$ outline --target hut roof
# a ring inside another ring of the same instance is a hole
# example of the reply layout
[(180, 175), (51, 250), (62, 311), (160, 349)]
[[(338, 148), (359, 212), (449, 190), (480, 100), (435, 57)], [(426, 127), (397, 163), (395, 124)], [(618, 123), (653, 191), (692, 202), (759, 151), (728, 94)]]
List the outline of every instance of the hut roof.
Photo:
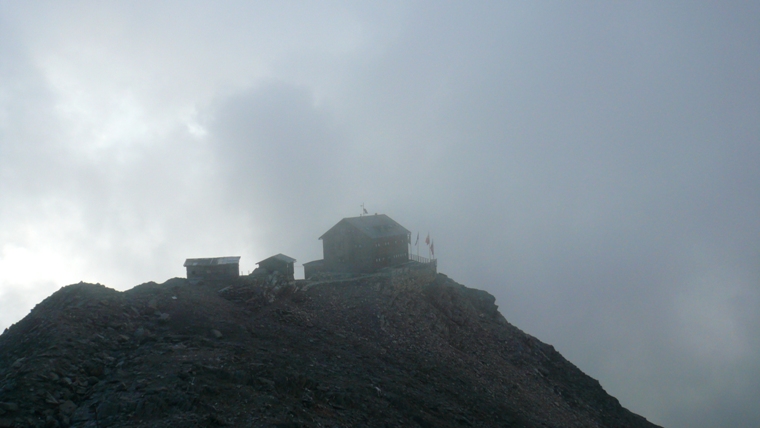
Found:
[(197, 266), (212, 266), (217, 265), (238, 264), (241, 257), (239, 256), (232, 256), (228, 257), (204, 258), (185, 259), (184, 267)]
[(391, 218), (384, 214), (376, 214), (374, 215), (366, 215), (358, 217), (344, 218), (319, 238), (322, 239), (342, 223), (349, 224), (372, 239), (395, 236), (405, 236), (411, 233)]
[(275, 255), (256, 263), (258, 265), (259, 265), (270, 260), (276, 260), (281, 261), (287, 263), (293, 263), (297, 260), (291, 257), (281, 254), (282, 253)]

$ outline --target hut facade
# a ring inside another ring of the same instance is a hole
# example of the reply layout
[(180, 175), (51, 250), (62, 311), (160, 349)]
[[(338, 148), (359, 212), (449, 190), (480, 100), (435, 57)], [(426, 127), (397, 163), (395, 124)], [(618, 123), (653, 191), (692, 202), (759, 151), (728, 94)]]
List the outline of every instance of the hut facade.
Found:
[(304, 278), (309, 279), (313, 277), (316, 273), (324, 272), (324, 260), (320, 259), (320, 260), (311, 261), (303, 264), (304, 270)]
[(411, 235), (409, 231), (386, 215), (382, 214), (376, 214), (349, 218), (344, 218), (320, 237), (323, 243), (323, 255), (322, 268), (327, 271), (334, 272), (366, 273), (373, 272), (385, 267), (399, 265), (409, 261), (409, 246)]
[(188, 280), (192, 281), (211, 280), (220, 280), (224, 279), (235, 278), (239, 276), (239, 255), (232, 257), (200, 258), (186, 259), (183, 267), (186, 267)]
[(293, 280), (294, 278), (294, 267), (295, 259), (282, 254), (277, 254), (261, 261), (256, 264), (260, 267), (256, 270), (262, 273), (272, 274), (270, 273), (278, 272), (283, 275), (286, 279)]

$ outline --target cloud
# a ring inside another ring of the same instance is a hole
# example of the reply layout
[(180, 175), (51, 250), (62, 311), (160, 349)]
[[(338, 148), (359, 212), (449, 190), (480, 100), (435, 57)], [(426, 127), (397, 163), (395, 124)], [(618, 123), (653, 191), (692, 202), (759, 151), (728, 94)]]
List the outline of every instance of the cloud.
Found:
[(467, 285), (491, 291), (507, 320), (550, 344), (599, 381), (626, 406), (665, 426), (757, 425), (760, 415), (747, 397), (758, 396), (758, 279), (759, 147), (758, 8), (751, 5), (604, 4), (591, 6), (429, 3), (370, 4), (333, 2), (322, 5), (170, 3), (78, 3), (42, 8), (15, 3), (0, 10), (0, 176), (0, 328), (16, 320), (59, 285), (86, 280), (124, 289), (141, 282), (183, 275), (182, 262), (187, 257), (242, 255), (243, 270), (279, 251), (305, 262), (322, 257), (318, 237), (342, 217), (357, 215), (363, 202), (370, 212), (386, 213), (414, 232), (434, 236), (441, 271)]
[[(229, 206), (248, 216), (247, 226), (261, 247), (274, 254), (281, 251), (292, 253), (321, 234), (313, 225), (320, 217), (331, 222), (336, 214), (330, 207), (341, 203), (345, 189), (350, 188), (352, 180), (351, 148), (347, 146), (340, 128), (325, 110), (316, 106), (313, 94), (308, 88), (276, 81), (265, 81), (254, 89), (246, 90), (219, 101), (211, 114), (209, 129), (213, 142), (214, 160), (219, 167), (221, 190)], [(268, 253), (259, 253), (257, 257), (266, 258)]]

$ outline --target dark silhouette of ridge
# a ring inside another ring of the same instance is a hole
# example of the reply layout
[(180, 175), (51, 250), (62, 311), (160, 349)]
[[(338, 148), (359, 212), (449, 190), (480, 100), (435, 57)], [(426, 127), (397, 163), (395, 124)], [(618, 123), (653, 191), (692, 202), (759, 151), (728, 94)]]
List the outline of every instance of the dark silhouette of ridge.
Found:
[(64, 287), (36, 306), (30, 314), (0, 335), (0, 427), (191, 427), (196, 426), (277, 427), (656, 427), (645, 419), (626, 410), (595, 381), (562, 357), (555, 349), (509, 324), (496, 308), (494, 297), (483, 291), (467, 288), (442, 275), (404, 268), (358, 277), (324, 278), (320, 281), (288, 281), (277, 274), (190, 285), (185, 279), (172, 279), (162, 284), (146, 283), (121, 293), (101, 285), (81, 283)]

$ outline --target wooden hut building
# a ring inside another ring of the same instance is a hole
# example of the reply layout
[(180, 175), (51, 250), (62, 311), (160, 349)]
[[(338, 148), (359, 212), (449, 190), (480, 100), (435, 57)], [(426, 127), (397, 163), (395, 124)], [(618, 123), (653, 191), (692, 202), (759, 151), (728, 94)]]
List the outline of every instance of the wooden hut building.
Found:
[(294, 267), (295, 259), (282, 254), (278, 254), (258, 262), (257, 265), (259, 266), (257, 270), (263, 273), (271, 274), (278, 271), (284, 277), (290, 280), (294, 280)]
[(312, 278), (315, 274), (320, 273), (325, 271), (324, 266), (324, 260), (320, 259), (321, 260), (316, 260), (309, 262), (303, 264), (304, 270), (304, 279), (308, 279)]
[(211, 280), (221, 280), (239, 277), (239, 256), (233, 257), (202, 258), (186, 259), (183, 267), (186, 267), (188, 280), (192, 281)]
[(323, 242), (323, 263), (322, 267), (325, 271), (334, 272), (366, 273), (373, 272), (385, 267), (394, 266), (408, 262), (411, 233), (406, 229), (386, 215), (382, 214), (376, 214), (349, 218), (344, 218), (320, 237)]

